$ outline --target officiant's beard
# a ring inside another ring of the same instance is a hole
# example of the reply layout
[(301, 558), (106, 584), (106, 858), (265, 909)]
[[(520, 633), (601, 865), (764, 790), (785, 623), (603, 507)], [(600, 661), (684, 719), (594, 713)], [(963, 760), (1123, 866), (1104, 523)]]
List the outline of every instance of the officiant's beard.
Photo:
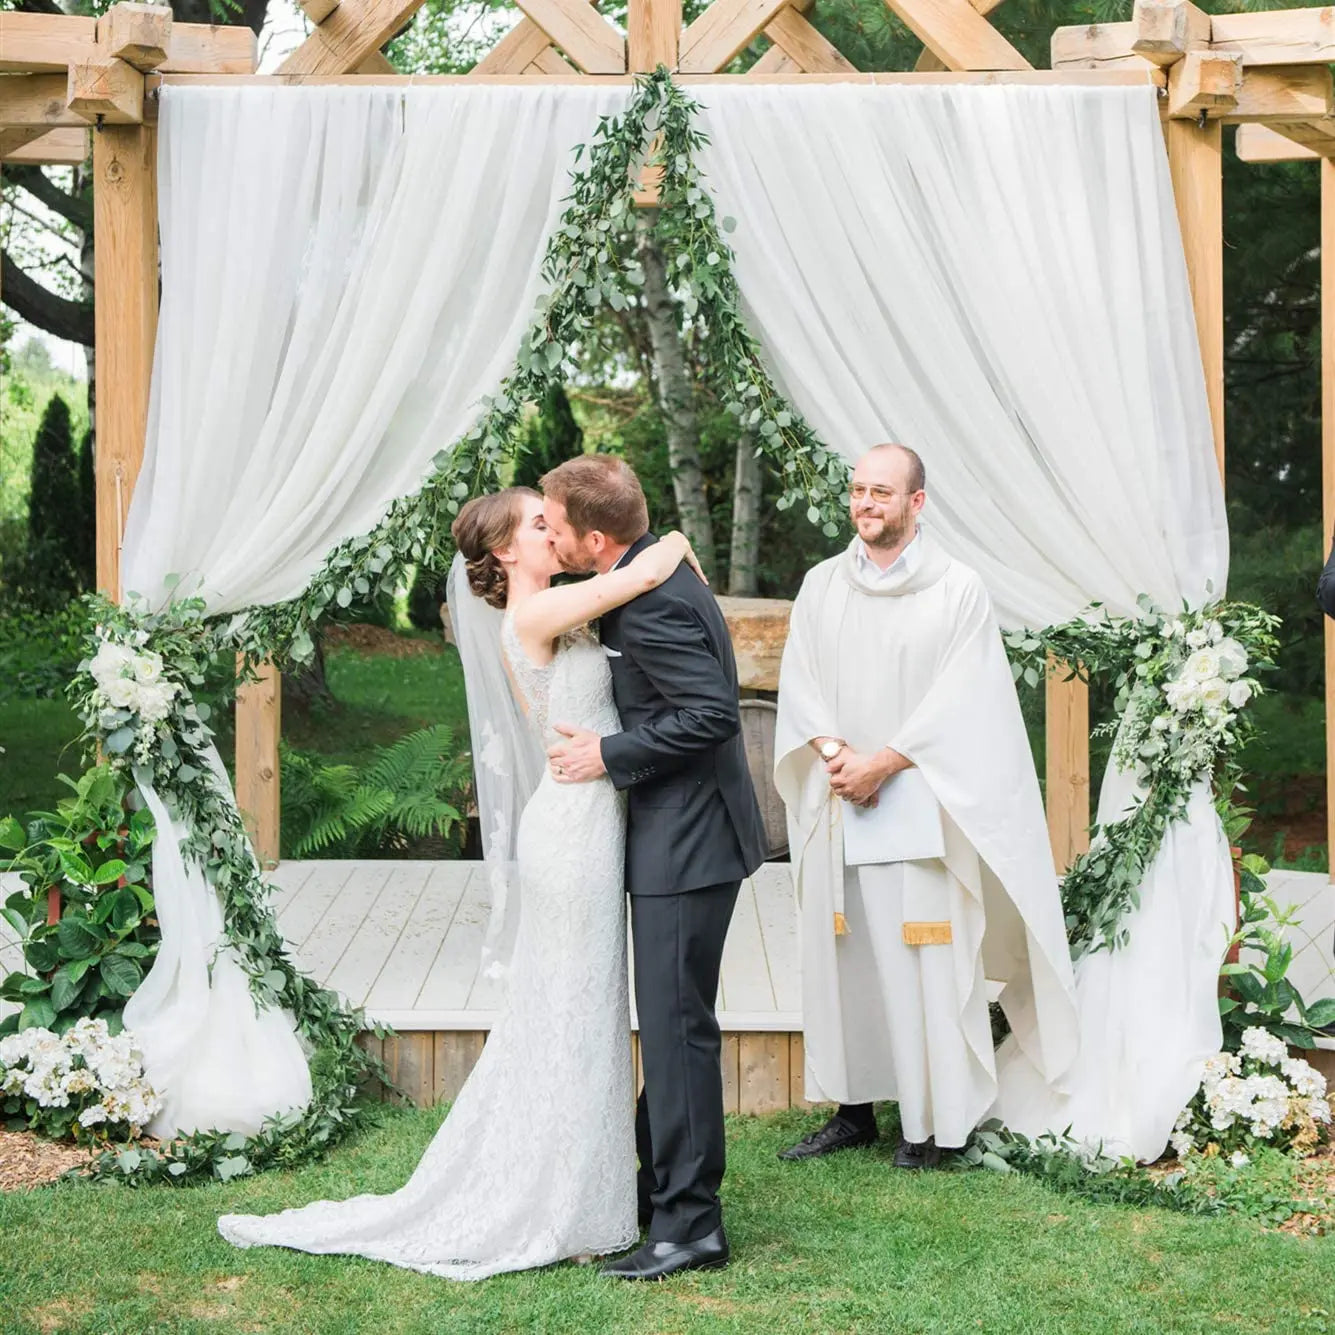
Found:
[(896, 515), (865, 514), (857, 517), (856, 525), (859, 535), (866, 546), (873, 549), (891, 549), (912, 536), (913, 519), (909, 505), (905, 504)]

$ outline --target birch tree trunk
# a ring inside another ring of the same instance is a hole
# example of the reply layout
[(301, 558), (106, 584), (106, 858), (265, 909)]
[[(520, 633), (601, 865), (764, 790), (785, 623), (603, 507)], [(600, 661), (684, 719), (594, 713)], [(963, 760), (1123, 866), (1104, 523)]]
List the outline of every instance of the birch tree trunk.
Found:
[(737, 597), (756, 597), (759, 593), (759, 557), (762, 481), (761, 461), (756, 455), (755, 441), (748, 433), (738, 439), (733, 494), (731, 546), (727, 590), (729, 595)]
[(716, 571), (715, 543), (701, 458), (693, 390), (680, 340), (677, 310), (669, 294), (666, 260), (646, 226), (640, 240), (639, 255), (645, 274), (644, 290), (647, 322), (651, 340), (655, 395), (667, 429), (669, 458), (680, 525), (707, 574), (713, 579)]

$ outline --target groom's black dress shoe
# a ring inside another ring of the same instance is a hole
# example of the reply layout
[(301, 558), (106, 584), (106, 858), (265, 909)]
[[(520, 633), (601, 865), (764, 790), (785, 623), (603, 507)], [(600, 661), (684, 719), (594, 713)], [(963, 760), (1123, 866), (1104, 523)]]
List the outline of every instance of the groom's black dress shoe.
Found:
[(632, 1254), (603, 1266), (601, 1273), (610, 1277), (629, 1280), (661, 1280), (680, 1271), (718, 1269), (727, 1265), (731, 1253), (722, 1225), (704, 1237), (691, 1242), (649, 1241)]
[(805, 1137), (796, 1144), (780, 1152), (778, 1156), (781, 1160), (799, 1160), (822, 1156), (843, 1150), (868, 1146), (876, 1143), (879, 1134), (874, 1122), (867, 1126), (857, 1126), (836, 1114), (820, 1130)]

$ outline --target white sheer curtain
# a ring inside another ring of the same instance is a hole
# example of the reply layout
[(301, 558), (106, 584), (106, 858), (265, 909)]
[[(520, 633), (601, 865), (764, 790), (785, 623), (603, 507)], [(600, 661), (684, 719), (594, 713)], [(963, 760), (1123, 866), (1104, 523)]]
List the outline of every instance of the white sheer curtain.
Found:
[[(824, 439), (852, 461), (877, 440), (899, 439), (923, 454), (929, 477), (928, 521), (950, 551), (982, 573), (1004, 623), (1040, 625), (1066, 620), (1094, 600), (1129, 614), (1141, 592), (1170, 607), (1225, 592), (1228, 538), (1183, 256), (1153, 89), (821, 86), (807, 89), (719, 87), (706, 91), (704, 170), (721, 213), (735, 217), (736, 272), (751, 325), (781, 386)], [(1079, 1132), (1149, 1158), (1158, 1154), (1219, 1035), (1214, 986), (1233, 907), (1229, 863), (1220, 824), (1203, 792), (1195, 794), (1189, 821), (1174, 827), (1142, 886), (1128, 951), (1089, 957), (1078, 969), (1087, 1088), (1100, 1066), (1114, 1072), (1139, 1106), (1082, 1104)], [(1015, 1123), (1066, 1125), (1038, 1091), (1003, 1108)], [(1100, 817), (1115, 820), (1130, 798), (1126, 776), (1108, 776)]]
[[(168, 574), (219, 613), (282, 600), (300, 593), (332, 546), (373, 526), (394, 499), (421, 483), (435, 453), (465, 433), (511, 366), (539, 295), (541, 258), (568, 184), (574, 145), (591, 139), (598, 117), (625, 105), (626, 88), (453, 86), (398, 89), (311, 88), (164, 88), (160, 117), (159, 196), (163, 285), (145, 461), (126, 526), (123, 586), (159, 605), (169, 599)], [(155, 849), (154, 882), (164, 924), (162, 959), (127, 1009), (127, 1022), (141, 1034), (151, 1081), (170, 1098), (156, 1133), (216, 1125), (245, 1130), (294, 1101), (291, 1081), (260, 1077), (306, 1065), (289, 1022), (278, 1032), (234, 984), (240, 966), (224, 951), (213, 968), (206, 1005), (192, 983), (217, 944), (222, 920), (214, 894), (174, 855), (174, 827)], [(240, 1096), (223, 1109), (217, 1095), (217, 1063), (230, 1061)], [(209, 1045), (228, 1032), (228, 1053)]]

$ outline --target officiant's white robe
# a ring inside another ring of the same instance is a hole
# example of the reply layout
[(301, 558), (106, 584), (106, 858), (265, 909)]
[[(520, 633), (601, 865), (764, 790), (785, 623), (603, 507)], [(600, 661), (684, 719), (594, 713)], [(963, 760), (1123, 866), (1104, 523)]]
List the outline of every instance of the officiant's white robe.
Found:
[[(988, 595), (976, 573), (946, 555), (921, 528), (916, 563), (879, 576), (859, 561), (860, 542), (808, 573), (794, 606), (781, 668), (775, 782), (787, 807), (793, 876), (800, 907), (807, 1096), (848, 1103), (897, 1099), (906, 1139), (958, 1146), (988, 1110), (997, 1089), (985, 982), (1001, 983), (1000, 1001), (1018, 1042), (1044, 1079), (1057, 1086), (1074, 1061), (1078, 1036), (1069, 953), (1036, 774), (1017, 698)], [(830, 792), (826, 768), (809, 743), (820, 736), (839, 737), (864, 755), (889, 745), (915, 763), (942, 809), (945, 858), (880, 866), (844, 867), (841, 801)], [(904, 920), (950, 922), (950, 944), (905, 945), (901, 929)], [(836, 936), (836, 913), (848, 928)]]

